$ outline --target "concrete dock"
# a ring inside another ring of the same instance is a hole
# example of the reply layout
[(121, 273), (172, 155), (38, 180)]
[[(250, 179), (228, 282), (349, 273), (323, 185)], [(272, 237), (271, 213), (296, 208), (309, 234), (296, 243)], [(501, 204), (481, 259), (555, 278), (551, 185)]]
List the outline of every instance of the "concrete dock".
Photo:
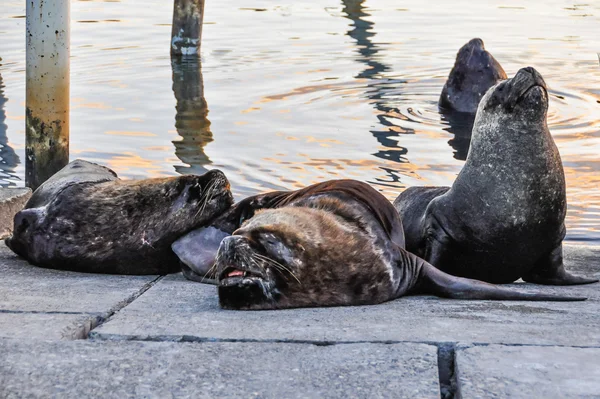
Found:
[[(531, 291), (589, 297), (586, 302), (525, 302), (445, 300), (427, 296), (408, 297), (375, 306), (257, 311), (230, 311), (219, 309), (216, 287), (187, 281), (179, 274), (164, 276), (110, 276), (57, 271), (35, 267), (15, 255), (2, 242), (0, 254), (0, 397), (203, 397), (318, 398), (326, 397), (493, 398), (583, 398), (600, 397), (600, 284), (570, 287), (548, 287), (522, 283), (511, 284)], [(567, 269), (582, 275), (600, 277), (600, 248), (565, 244)]]

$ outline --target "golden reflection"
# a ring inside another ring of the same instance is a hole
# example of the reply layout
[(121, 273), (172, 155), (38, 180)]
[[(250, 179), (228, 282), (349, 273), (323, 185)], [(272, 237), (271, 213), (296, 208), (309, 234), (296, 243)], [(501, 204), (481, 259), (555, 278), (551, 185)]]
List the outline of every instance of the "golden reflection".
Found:
[(212, 163), (204, 151), (204, 147), (213, 140), (213, 135), (210, 129), (211, 124), (207, 117), (208, 113), (208, 106), (204, 96), (203, 80), (200, 61), (194, 57), (188, 58), (184, 57), (180, 58), (172, 56), (171, 60), (172, 70), (173, 91), (176, 99), (176, 106), (175, 125), (177, 132), (182, 139), (173, 142), (175, 149), (175, 155), (188, 166), (174, 166), (178, 173), (185, 174), (200, 174), (205, 173), (207, 169), (205, 165)]
[(133, 137), (156, 137), (157, 135), (153, 133), (142, 131), (106, 131), (105, 134), (110, 135), (124, 136)]
[(115, 171), (119, 176), (130, 174), (133, 169), (143, 170), (149, 177), (156, 177), (161, 176), (162, 165), (153, 161), (153, 160), (143, 158), (137, 154), (132, 152), (124, 152), (107, 160), (107, 166)]
[(287, 100), (289, 97), (315, 93), (320, 91), (336, 89), (342, 87), (356, 84), (356, 81), (352, 82), (344, 82), (333, 84), (312, 85), (296, 88), (291, 91), (284, 93), (275, 95), (271, 95), (263, 97), (258, 103), (266, 103), (274, 101), (283, 100)]

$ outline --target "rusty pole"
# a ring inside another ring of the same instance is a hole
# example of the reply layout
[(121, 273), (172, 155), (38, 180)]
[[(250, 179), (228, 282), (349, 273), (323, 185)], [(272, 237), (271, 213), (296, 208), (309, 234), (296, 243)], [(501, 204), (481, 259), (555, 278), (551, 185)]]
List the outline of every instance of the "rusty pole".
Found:
[(204, 0), (174, 0), (174, 7), (172, 28), (171, 51), (171, 55), (182, 56), (197, 55), (199, 53), (201, 42), (202, 27), (204, 12)]
[(28, 0), (26, 10), (26, 166), (26, 185), (34, 189), (67, 164), (69, 156), (69, 93), (70, 81), (69, 77), (70, 67), (69, 61), (70, 51), (70, 0)]

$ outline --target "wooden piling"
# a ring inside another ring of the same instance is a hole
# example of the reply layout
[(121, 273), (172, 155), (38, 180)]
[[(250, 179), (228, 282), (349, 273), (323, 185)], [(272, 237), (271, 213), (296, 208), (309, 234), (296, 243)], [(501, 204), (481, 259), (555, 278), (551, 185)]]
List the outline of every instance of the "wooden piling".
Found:
[(174, 7), (172, 29), (171, 50), (171, 54), (176, 56), (187, 55), (192, 55), (199, 54), (200, 50), (205, 0), (174, 0)]
[(69, 110), (70, 66), (69, 62), (70, 50), (70, 0), (36, 0), (26, 2), (26, 152), (26, 185), (34, 189), (67, 164), (69, 157)]

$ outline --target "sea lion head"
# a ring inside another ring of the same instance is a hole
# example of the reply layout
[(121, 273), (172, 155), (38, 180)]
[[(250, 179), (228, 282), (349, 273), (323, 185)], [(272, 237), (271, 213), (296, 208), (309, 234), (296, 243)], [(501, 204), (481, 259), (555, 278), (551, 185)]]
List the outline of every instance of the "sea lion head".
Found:
[(484, 121), (489, 124), (496, 122), (506, 122), (506, 125), (525, 124), (545, 124), (548, 107), (548, 96), (546, 84), (540, 74), (532, 67), (527, 67), (519, 70), (514, 77), (498, 84), (487, 92), (480, 104), (475, 123), (476, 127)]
[(169, 213), (177, 215), (179, 219), (183, 218), (184, 214), (188, 215), (187, 223), (192, 222), (194, 226), (204, 225), (227, 210), (233, 204), (233, 197), (230, 190), (230, 183), (222, 171), (214, 169), (209, 171), (202, 175), (185, 175), (169, 181), (161, 187), (162, 194), (172, 202)]
[(474, 38), (462, 47), (458, 52), (454, 66), (451, 71), (442, 91), (439, 102), (442, 109), (474, 114), (477, 110), (478, 105), (481, 99), (490, 87), (507, 78), (506, 74), (499, 62), (485, 49), (483, 41), (478, 38)]
[(231, 236), (223, 240), (217, 254), (216, 264), (219, 281), (219, 297), (221, 306), (230, 309), (271, 309), (297, 307), (352, 305), (383, 302), (390, 299), (393, 292), (392, 271), (385, 259), (385, 253), (375, 250), (370, 232), (360, 228), (351, 218), (345, 219), (325, 210), (305, 207), (284, 207), (260, 211)]

